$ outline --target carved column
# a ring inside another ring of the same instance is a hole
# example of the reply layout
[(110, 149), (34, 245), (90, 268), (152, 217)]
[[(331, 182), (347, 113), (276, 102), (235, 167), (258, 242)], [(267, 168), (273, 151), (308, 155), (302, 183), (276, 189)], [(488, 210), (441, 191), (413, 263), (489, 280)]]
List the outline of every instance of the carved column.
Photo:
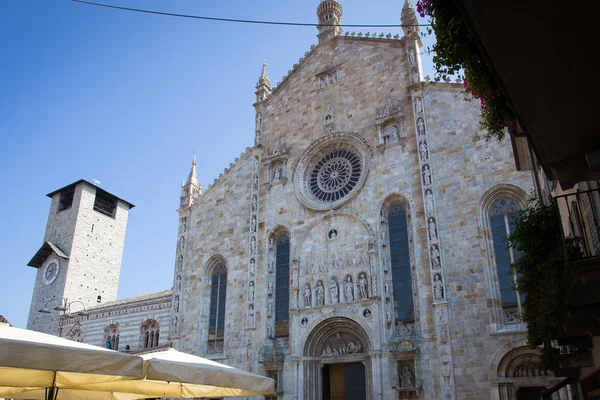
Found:
[[(427, 241), (427, 249), (434, 300), (433, 304), (434, 318), (434, 324), (436, 332), (438, 356), (440, 363), (439, 380), (442, 398), (446, 400), (455, 400), (455, 390), (449, 322), (449, 314), (445, 281), (441, 237), (439, 229), (437, 211), (437, 201), (435, 197), (434, 174), (430, 158), (431, 150), (428, 142), (425, 108), (425, 103), (422, 91), (417, 88), (411, 92), (418, 154), (424, 209), (424, 219)], [(409, 47), (408, 51), (413, 51)]]

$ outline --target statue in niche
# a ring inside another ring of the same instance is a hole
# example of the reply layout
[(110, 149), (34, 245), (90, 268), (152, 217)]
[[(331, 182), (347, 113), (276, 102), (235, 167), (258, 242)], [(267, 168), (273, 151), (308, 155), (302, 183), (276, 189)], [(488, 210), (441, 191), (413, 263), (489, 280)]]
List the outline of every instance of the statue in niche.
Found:
[(381, 240), (384, 244), (386, 241), (386, 234), (385, 229), (382, 229), (381, 232)]
[(431, 190), (427, 190), (425, 194), (425, 206), (426, 212), (430, 213), (434, 212), (435, 208), (434, 205), (434, 199), (433, 194)]
[(441, 371), (442, 376), (445, 384), (450, 384), (451, 376), (451, 369), (450, 367), (446, 365), (447, 366), (442, 366)]
[(255, 145), (257, 145), (261, 144), (261, 135), (260, 130), (257, 130), (255, 134)]
[(179, 300), (180, 300), (179, 296), (175, 296), (174, 303), (174, 310), (177, 314), (179, 311)]
[(272, 314), (273, 310), (273, 305), (270, 301), (267, 306), (268, 314)]
[(408, 52), (410, 64), (413, 65), (414, 65), (416, 61), (414, 52), (411, 48)]
[(334, 305), (335, 304), (339, 302), (339, 293), (338, 286), (336, 281), (332, 279), (329, 284), (330, 288), (331, 301)]
[(175, 315), (172, 319), (172, 325), (173, 333), (177, 333), (178, 325), (178, 317), (176, 316)]
[(279, 168), (275, 168), (274, 175), (274, 176), (273, 180), (276, 181), (280, 180), (281, 176), (281, 169)]
[(422, 99), (418, 97), (417, 97), (415, 101), (415, 108), (417, 113), (422, 113), (423, 111), (423, 106)]
[(259, 159), (260, 158), (256, 157), (254, 159), (254, 170), (255, 172), (259, 170)]
[(431, 240), (436, 240), (438, 239), (437, 228), (436, 224), (433, 218), (429, 218), (428, 228), (430, 239)]
[(386, 321), (389, 325), (390, 324), (392, 323), (392, 316), (391, 312), (386, 312)]
[(253, 195), (252, 200), (252, 210), (253, 212), (257, 211), (257, 196), (255, 195)]
[(251, 232), (256, 232), (256, 217), (254, 214), (251, 218)]
[(312, 306), (312, 294), (311, 289), (309, 284), (306, 284), (304, 288), (303, 294), (304, 298), (304, 304), (305, 308), (308, 308)]
[(180, 255), (178, 258), (178, 264), (179, 270), (182, 270), (183, 268), (183, 255)]
[(440, 258), (440, 254), (439, 250), (437, 246), (433, 245), (431, 248), (431, 254), (432, 266), (434, 269), (438, 269), (441, 267)]
[(418, 71), (413, 71), (411, 75), (412, 77), (413, 83), (418, 83), (420, 81), (419, 76), (419, 75)]
[(419, 135), (425, 135), (425, 127), (424, 120), (421, 118), (420, 117), (417, 121), (417, 130)]
[(252, 280), (249, 284), (248, 295), (248, 300), (250, 301), (254, 301), (254, 293), (255, 295), (254, 288), (254, 283)]
[(401, 379), (401, 387), (406, 388), (410, 388), (415, 387), (415, 379), (414, 375), (410, 369), (409, 365), (405, 364), (403, 366), (400, 379)]
[(447, 331), (446, 329), (442, 329), (440, 332), (440, 340), (443, 344), (447, 343), (448, 339)]
[(248, 308), (248, 318), (247, 322), (248, 326), (253, 326), (254, 324), (254, 307), (251, 303)]
[(348, 276), (346, 281), (344, 283), (344, 288), (345, 300), (348, 302), (354, 301), (353, 283), (352, 280), (351, 276)]
[(273, 281), (269, 280), (267, 284), (268, 293), (272, 293), (273, 291)]
[(258, 189), (259, 182), (258, 175), (254, 175), (253, 180), (253, 186), (254, 190), (258, 190)]
[(270, 325), (268, 326), (267, 327), (267, 338), (272, 338), (273, 336), (273, 329)]
[(262, 122), (262, 118), (261, 113), (258, 113), (256, 119), (256, 123), (257, 127), (260, 127)]
[(359, 292), (359, 299), (367, 299), (368, 297), (368, 284), (367, 279), (364, 273), (360, 273), (358, 280)]
[(181, 221), (181, 233), (182, 233), (186, 232), (187, 226), (187, 222), (186, 218), (182, 218)]
[(324, 78), (322, 77), (320, 77), (319, 80), (319, 88), (323, 88), (323, 87), (327, 86), (327, 84)]
[(444, 295), (443, 292), (443, 283), (442, 283), (440, 274), (435, 274), (434, 277), (433, 285), (434, 293), (434, 298), (437, 299), (443, 299)]
[(272, 273), (274, 270), (274, 263), (273, 259), (270, 259), (268, 262), (268, 272)]
[(317, 306), (323, 306), (324, 304), (324, 289), (323, 285), (321, 281), (319, 281), (316, 286), (315, 288), (317, 300)]
[(335, 75), (329, 75), (327, 76), (328, 78), (328, 83), (331, 84), (336, 82), (336, 80)]
[(185, 238), (182, 236), (180, 239), (179, 244), (179, 248), (181, 252), (183, 252), (185, 245)]
[(250, 247), (251, 254), (256, 254), (256, 238), (251, 236)]
[(256, 271), (255, 259), (253, 257), (250, 261), (249, 268), (249, 276), (254, 278)]
[(397, 141), (399, 137), (399, 131), (397, 126), (396, 125), (392, 125), (390, 129), (390, 136), (392, 141)]
[(428, 159), (428, 149), (427, 145), (425, 141), (421, 141), (419, 144), (419, 150), (421, 157), (422, 160), (424, 160)]
[(384, 253), (382, 256), (382, 264), (384, 271), (388, 271), (387, 258), (387, 257)]
[(423, 168), (423, 179), (424, 185), (428, 186), (431, 185), (431, 173), (430, 169), (428, 165), (425, 165)]
[(178, 275), (176, 279), (176, 291), (181, 291), (182, 284), (182, 280), (181, 276)]

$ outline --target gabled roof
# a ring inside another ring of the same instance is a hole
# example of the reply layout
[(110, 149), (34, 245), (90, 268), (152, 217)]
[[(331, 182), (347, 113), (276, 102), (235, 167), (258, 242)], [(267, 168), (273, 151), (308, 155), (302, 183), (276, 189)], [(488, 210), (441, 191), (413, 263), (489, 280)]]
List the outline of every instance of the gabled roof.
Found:
[(36, 253), (27, 265), (36, 268), (40, 268), (44, 261), (53, 253), (60, 257), (64, 259), (69, 259), (69, 256), (64, 253), (58, 246), (46, 240), (44, 243)]
[(92, 183), (84, 179), (81, 179), (77, 181), (59, 189), (47, 194), (47, 196), (51, 198), (56, 194), (60, 192), (62, 192), (75, 187), (76, 186), (81, 183), (85, 183), (98, 189), (128, 204), (129, 208), (130, 209), (134, 207), (135, 207), (135, 205), (111, 193)]

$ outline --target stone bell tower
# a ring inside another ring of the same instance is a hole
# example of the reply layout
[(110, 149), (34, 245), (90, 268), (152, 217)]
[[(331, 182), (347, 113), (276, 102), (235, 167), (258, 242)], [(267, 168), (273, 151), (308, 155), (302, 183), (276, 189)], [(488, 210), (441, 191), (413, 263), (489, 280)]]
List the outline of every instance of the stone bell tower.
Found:
[(319, 44), (320, 44), (332, 37), (342, 34), (343, 30), (341, 26), (342, 20), (342, 14), (343, 10), (341, 4), (336, 0), (322, 0), (318, 7), (317, 12), (319, 24), (317, 28), (319, 32), (317, 36)]
[(66, 314), (77, 314), (97, 304), (116, 300), (128, 215), (129, 211), (134, 205), (116, 196), (85, 180), (80, 180), (46, 195), (52, 199), (43, 244), (27, 265), (38, 269), (36, 277), (27, 326), (27, 329), (53, 334), (61, 335), (60, 317)]

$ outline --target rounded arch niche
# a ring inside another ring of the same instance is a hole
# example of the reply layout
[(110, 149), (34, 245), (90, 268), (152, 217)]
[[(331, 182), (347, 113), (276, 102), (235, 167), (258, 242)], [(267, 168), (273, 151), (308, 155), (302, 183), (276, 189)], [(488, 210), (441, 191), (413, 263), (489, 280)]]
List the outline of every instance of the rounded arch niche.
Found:
[(367, 353), (372, 350), (372, 344), (364, 328), (358, 323), (346, 317), (331, 317), (317, 324), (308, 335), (304, 346), (303, 355), (309, 357), (334, 357)]

